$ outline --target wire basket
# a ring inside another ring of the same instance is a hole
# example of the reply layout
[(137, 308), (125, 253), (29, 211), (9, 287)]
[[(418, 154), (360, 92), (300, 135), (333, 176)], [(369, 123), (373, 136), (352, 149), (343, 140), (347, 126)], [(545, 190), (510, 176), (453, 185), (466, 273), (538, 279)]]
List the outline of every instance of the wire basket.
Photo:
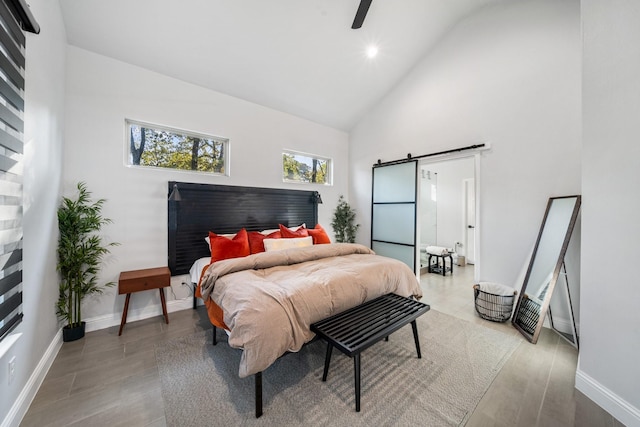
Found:
[(479, 316), (484, 319), (496, 322), (504, 322), (510, 319), (512, 313), (515, 296), (517, 292), (514, 290), (512, 295), (499, 295), (487, 292), (481, 290), (479, 285), (473, 285), (474, 292), (475, 308)]

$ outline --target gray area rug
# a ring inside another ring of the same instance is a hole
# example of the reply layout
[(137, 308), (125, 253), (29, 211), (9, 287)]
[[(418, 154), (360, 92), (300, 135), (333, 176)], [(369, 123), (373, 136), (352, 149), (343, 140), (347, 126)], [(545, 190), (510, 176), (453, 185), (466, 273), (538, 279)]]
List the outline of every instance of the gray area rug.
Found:
[(264, 415), (257, 420), (254, 416), (254, 377), (239, 379), (238, 368), (241, 352), (226, 345), (226, 335), (218, 331), (218, 345), (211, 346), (211, 331), (203, 331), (156, 346), (156, 354), (168, 426), (236, 426), (241, 425), (274, 426), (457, 426), (464, 424), (499, 371), (520, 342), (518, 338), (432, 310), (417, 320), (423, 359), (417, 358), (410, 325), (391, 335), (389, 342), (382, 341), (361, 353), (362, 377), (361, 413), (355, 412), (353, 360), (334, 349), (327, 382), (321, 382), (326, 345), (322, 340), (305, 346), (299, 353), (288, 354), (277, 361), (263, 373), (263, 395)]

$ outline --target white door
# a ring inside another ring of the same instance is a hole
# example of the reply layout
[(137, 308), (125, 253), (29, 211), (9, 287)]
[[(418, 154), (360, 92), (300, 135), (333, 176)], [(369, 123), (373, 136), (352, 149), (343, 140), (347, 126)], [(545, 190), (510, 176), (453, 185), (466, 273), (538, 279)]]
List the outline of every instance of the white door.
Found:
[(471, 178), (463, 180), (464, 192), (464, 228), (465, 226), (463, 254), (466, 256), (466, 262), (470, 264), (475, 264), (475, 235), (476, 219), (475, 210), (476, 206), (475, 197), (475, 180)]

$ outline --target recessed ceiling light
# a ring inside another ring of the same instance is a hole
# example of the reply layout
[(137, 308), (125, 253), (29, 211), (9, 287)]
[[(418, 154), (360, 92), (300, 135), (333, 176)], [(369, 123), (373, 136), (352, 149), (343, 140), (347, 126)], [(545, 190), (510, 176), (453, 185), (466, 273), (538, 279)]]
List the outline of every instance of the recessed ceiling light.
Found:
[(366, 51), (367, 57), (372, 58), (374, 58), (378, 53), (378, 47), (375, 45), (371, 45), (367, 47)]

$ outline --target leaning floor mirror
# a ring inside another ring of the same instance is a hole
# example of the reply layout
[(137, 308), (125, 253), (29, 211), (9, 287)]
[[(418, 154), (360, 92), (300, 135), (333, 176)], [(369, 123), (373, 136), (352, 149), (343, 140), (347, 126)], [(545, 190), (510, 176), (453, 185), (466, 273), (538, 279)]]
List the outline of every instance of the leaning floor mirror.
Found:
[[(545, 213), (527, 271), (512, 320), (513, 325), (532, 343), (536, 343), (544, 323), (545, 317), (550, 314), (550, 327), (578, 348), (578, 339), (566, 274), (564, 259), (579, 211), (581, 202), (581, 196), (576, 196), (554, 197), (549, 199)], [(561, 288), (566, 291), (571, 327), (571, 331), (560, 331), (555, 328), (549, 307), (554, 290), (558, 283), (565, 286)]]

